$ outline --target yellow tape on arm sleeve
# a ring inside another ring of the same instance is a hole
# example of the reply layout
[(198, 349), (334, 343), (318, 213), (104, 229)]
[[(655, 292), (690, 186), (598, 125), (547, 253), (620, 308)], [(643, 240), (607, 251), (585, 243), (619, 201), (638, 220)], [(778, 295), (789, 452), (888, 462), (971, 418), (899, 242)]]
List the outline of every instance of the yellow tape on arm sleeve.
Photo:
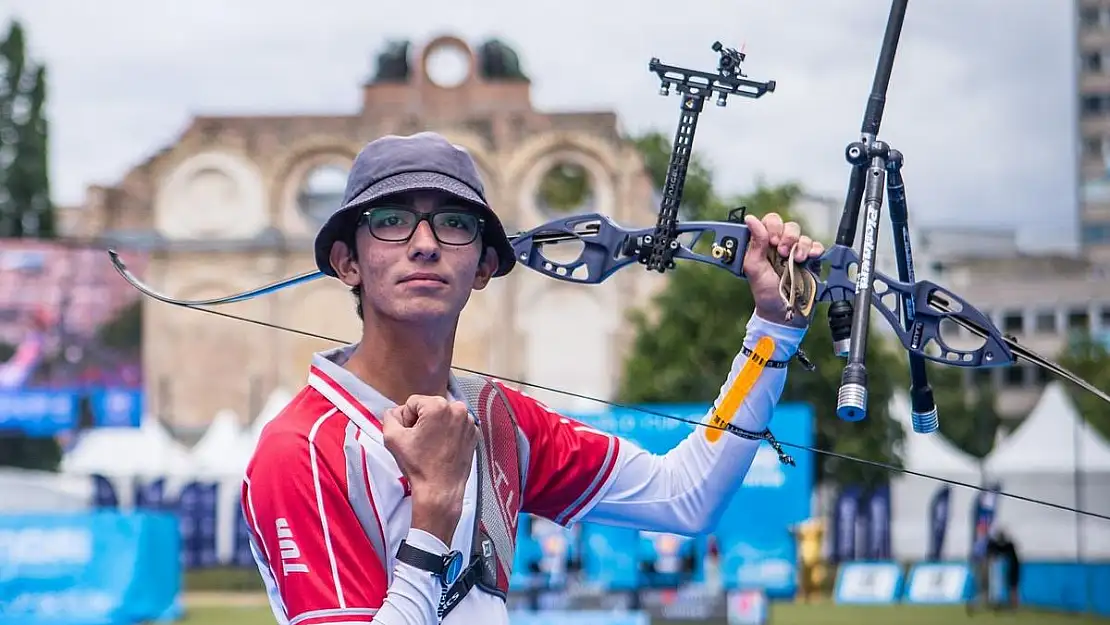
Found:
[(763, 336), (757, 342), (754, 348), (724, 397), (715, 410), (706, 433), (707, 440), (711, 443), (717, 442), (746, 398), (761, 374), (766, 364), (770, 360), (775, 348), (775, 342), (771, 337)]

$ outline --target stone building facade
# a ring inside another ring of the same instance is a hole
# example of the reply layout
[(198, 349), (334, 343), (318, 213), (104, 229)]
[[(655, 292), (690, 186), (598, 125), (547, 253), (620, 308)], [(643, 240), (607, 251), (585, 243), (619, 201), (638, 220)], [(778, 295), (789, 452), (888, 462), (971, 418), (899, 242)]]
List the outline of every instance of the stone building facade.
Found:
[[(362, 87), (362, 108), (349, 115), (207, 116), (193, 118), (179, 138), (129, 171), (114, 185), (90, 187), (68, 234), (103, 241), (150, 257), (143, 280), (153, 288), (179, 298), (209, 298), (238, 292), (312, 269), (311, 242), (319, 223), (338, 206), (348, 166), (365, 143), (380, 136), (434, 130), (468, 149), (479, 163), (491, 201), (510, 232), (531, 228), (566, 212), (602, 212), (631, 227), (654, 224), (653, 190), (637, 151), (619, 132), (617, 115), (610, 111), (562, 113), (537, 111), (531, 103), (531, 82), (520, 72), (515, 53), (493, 40), (475, 50), (459, 38), (444, 36), (410, 52), (408, 44), (394, 45), (379, 56), (376, 75)], [(646, 304), (663, 277), (632, 269), (618, 273), (602, 285), (580, 286), (553, 280), (520, 266), (513, 273), (474, 295), (461, 320), (454, 359), (457, 365), (607, 398), (613, 394), (630, 335), (624, 318), (629, 308)], [(179, 431), (200, 430), (219, 409), (231, 409), (249, 421), (274, 388), (300, 389), (312, 353), (334, 346), (331, 342), (147, 300), (144, 304), (144, 362), (148, 411)], [(350, 294), (335, 280), (320, 280), (217, 310), (347, 341), (358, 340), (359, 326)], [(582, 172), (589, 184), (575, 205), (551, 208), (536, 192), (551, 170)], [(430, 62), (443, 55), (457, 65), (453, 80), (437, 78)], [(561, 408), (593, 407), (537, 391), (533, 393)]]

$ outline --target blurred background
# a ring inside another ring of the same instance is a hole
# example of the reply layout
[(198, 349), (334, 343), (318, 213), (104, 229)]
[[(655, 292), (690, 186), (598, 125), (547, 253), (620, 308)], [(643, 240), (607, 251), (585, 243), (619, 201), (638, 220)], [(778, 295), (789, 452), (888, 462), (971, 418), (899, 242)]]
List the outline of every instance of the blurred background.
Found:
[[(715, 71), (714, 40), (746, 51), (749, 77), (778, 82), (774, 94), (707, 109), (700, 122), (682, 206), (683, 218), (723, 220), (731, 207), (788, 215), (825, 243), (833, 241), (848, 179), (843, 148), (856, 139), (889, 9), (888, 0), (666, 3), (489, 3), (465, 6), (434, 0), (417, 10), (340, 0), (285, 2), (0, 1), (0, 623), (273, 623), (238, 505), (241, 476), (262, 428), (303, 385), (310, 357), (334, 343), (144, 299), (114, 271), (104, 250), (117, 248), (130, 269), (154, 289), (186, 300), (229, 295), (310, 269), (314, 231), (338, 205), (349, 164), (367, 140), (433, 129), (472, 151), (508, 231), (526, 230), (562, 215), (601, 211), (627, 227), (654, 225), (678, 116), (678, 98), (660, 96), (648, 60)], [(586, 524), (567, 530), (539, 518), (522, 518), (510, 601), (514, 623), (956, 623), (997, 617), (964, 609), (977, 590), (970, 573), (990, 569), (989, 601), (1014, 624), (1110, 620), (1110, 521), (1073, 511), (1110, 515), (1110, 405), (1030, 365), (975, 371), (928, 366), (940, 413), (940, 432), (920, 436), (910, 429), (906, 356), (885, 323), (876, 319), (869, 344), (870, 410), (866, 421), (848, 424), (834, 417), (840, 374), (822, 307), (803, 345), (818, 370), (792, 370), (773, 427), (798, 466), (784, 467), (766, 445), (715, 531), (700, 537), (660, 535)], [(880, 136), (903, 152), (917, 277), (946, 285), (986, 312), (1000, 329), (1106, 390), (1110, 381), (1110, 0), (977, 0), (937, 0), (909, 6)], [(456, 365), (697, 421), (716, 396), (753, 307), (744, 284), (710, 267), (684, 265), (664, 276), (628, 268), (599, 286), (571, 286), (520, 268), (473, 297), (461, 320)], [(220, 309), (228, 313), (350, 342), (359, 330), (350, 294), (322, 280)], [(663, 454), (692, 430), (684, 423), (524, 385), (526, 391), (565, 413)], [(877, 263), (888, 276), (896, 272), (885, 215)], [(1004, 586), (1011, 545), (1023, 573), (1016, 598)], [(809, 447), (905, 469), (899, 473), (813, 451)], [(947, 342), (973, 347), (974, 338), (945, 327)]]

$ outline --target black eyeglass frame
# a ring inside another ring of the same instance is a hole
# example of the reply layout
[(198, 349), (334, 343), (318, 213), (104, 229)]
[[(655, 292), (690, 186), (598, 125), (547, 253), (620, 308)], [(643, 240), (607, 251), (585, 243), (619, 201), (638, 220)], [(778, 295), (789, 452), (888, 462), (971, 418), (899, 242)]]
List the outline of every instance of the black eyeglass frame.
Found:
[[(443, 207), (427, 212), (420, 212), (408, 206), (400, 205), (379, 205), (368, 208), (361, 213), (359, 220), (360, 225), (365, 224), (369, 233), (375, 238), (384, 242), (398, 243), (409, 241), (422, 221), (427, 221), (432, 232), (437, 241), (443, 245), (458, 247), (469, 245), (483, 235), (486, 223), (485, 219), (464, 208), (454, 207)], [(384, 238), (375, 232), (370, 223), (371, 215), (380, 210), (403, 211), (413, 215), (417, 218), (407, 235), (401, 238)], [(463, 215), (476, 220), (477, 226), (473, 237), (464, 243), (456, 243), (444, 241), (439, 234), (433, 219), (440, 214), (450, 214)]]

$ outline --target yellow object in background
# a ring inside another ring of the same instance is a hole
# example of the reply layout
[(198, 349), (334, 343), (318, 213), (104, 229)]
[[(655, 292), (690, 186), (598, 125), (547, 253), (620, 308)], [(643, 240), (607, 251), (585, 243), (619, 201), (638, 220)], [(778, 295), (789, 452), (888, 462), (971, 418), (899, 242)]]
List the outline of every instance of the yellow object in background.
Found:
[(808, 601), (812, 598), (819, 596), (828, 576), (828, 568), (822, 550), (826, 528), (825, 520), (818, 518), (811, 518), (795, 526), (791, 531), (797, 541), (799, 565), (799, 597), (804, 601)]

